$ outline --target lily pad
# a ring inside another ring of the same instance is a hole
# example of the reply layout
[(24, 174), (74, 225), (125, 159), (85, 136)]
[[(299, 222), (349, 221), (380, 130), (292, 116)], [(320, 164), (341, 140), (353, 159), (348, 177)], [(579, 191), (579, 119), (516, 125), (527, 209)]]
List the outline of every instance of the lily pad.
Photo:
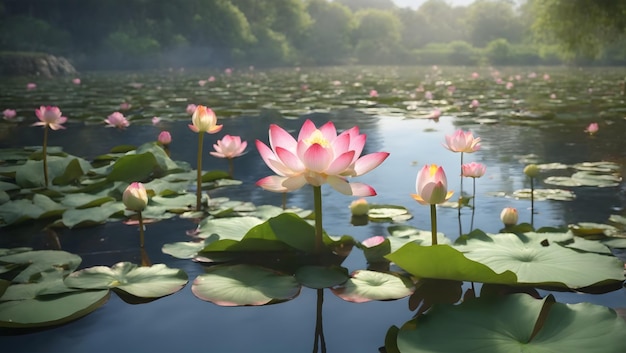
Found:
[(316, 289), (329, 288), (343, 283), (350, 278), (347, 269), (337, 266), (328, 267), (316, 266), (303, 266), (298, 268), (295, 274), (295, 277), (298, 282), (307, 287)]
[[(459, 305), (437, 304), (425, 314), (404, 324), (398, 331), (391, 330), (387, 339), (397, 345), (397, 352), (408, 353), (447, 352), (487, 352), (500, 353), (519, 352), (538, 353), (561, 352), (595, 352), (600, 346), (603, 353), (618, 353), (624, 351), (624, 334), (626, 330), (626, 324), (612, 309), (587, 303), (573, 304), (556, 303), (551, 295), (539, 301), (525, 294), (512, 294), (495, 300), (488, 297), (471, 300)], [(454, 332), (454, 339), (450, 339), (450, 332)]]
[(367, 215), (371, 221), (382, 222), (398, 222), (407, 220), (412, 218), (409, 212), (406, 208), (402, 206), (390, 205), (381, 205), (371, 204)]
[(51, 270), (61, 270), (65, 276), (75, 270), (80, 264), (82, 260), (80, 256), (63, 251), (55, 250), (38, 250), (36, 251), (24, 251), (6, 255), (0, 257), (0, 273), (4, 272), (8, 269), (26, 267), (11, 280), (15, 283), (26, 283), (35, 281), (34, 277), (42, 272), (47, 272)]
[[(568, 190), (560, 189), (534, 189), (533, 191), (534, 201), (554, 200), (559, 201), (573, 201), (576, 197), (574, 192)], [(515, 190), (512, 195), (515, 199), (520, 199), (531, 200), (531, 189), (527, 189)]]
[(123, 291), (133, 296), (144, 298), (158, 298), (172, 294), (180, 290), (189, 281), (186, 273), (179, 269), (172, 269), (163, 264), (156, 264), (149, 267), (141, 267), (128, 262), (119, 262), (111, 267), (101, 266), (95, 266), (71, 273), (64, 281), (67, 286), (72, 288), (89, 289), (115, 289)]
[(414, 284), (407, 278), (398, 274), (388, 273), (366, 270), (358, 270), (353, 273), (350, 279), (341, 285), (331, 288), (332, 292), (339, 297), (350, 302), (361, 303), (376, 300), (394, 300), (406, 297), (412, 294), (415, 289)]
[(295, 298), (300, 292), (300, 285), (293, 276), (287, 275), (262, 267), (242, 264), (236, 265), (219, 265), (208, 268), (207, 273), (197, 276), (191, 288), (194, 295), (200, 299), (224, 306), (266, 305), (285, 301)]

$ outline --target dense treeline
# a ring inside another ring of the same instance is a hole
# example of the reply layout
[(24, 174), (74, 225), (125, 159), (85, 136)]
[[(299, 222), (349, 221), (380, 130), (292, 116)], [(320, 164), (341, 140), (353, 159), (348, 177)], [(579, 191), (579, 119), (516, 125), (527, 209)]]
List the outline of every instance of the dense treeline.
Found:
[[(460, 65), (493, 64), (501, 65), (579, 63), (626, 64), (626, 52), (624, 44), (625, 6), (596, 6), (594, 11), (582, 6), (591, 2), (584, 0), (528, 0), (519, 5), (510, 0), (477, 0), (469, 6), (452, 6), (443, 0), (429, 0), (417, 9), (399, 8), (389, 0), (47, 0), (1, 0), (0, 5), (0, 48), (11, 51), (43, 51), (68, 57), (80, 68), (128, 68), (182, 66), (225, 66), (254, 65), (259, 66), (365, 64), (451, 64)], [(568, 19), (586, 16), (596, 16), (587, 22), (571, 24)], [(611, 19), (611, 13), (622, 10), (620, 20)], [(593, 23), (601, 23), (603, 27), (593, 28)]]

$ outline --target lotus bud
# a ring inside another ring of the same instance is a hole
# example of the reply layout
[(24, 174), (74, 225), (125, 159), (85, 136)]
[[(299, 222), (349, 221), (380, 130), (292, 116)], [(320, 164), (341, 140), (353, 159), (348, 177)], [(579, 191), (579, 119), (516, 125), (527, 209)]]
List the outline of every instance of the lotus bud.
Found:
[(500, 215), (500, 218), (504, 225), (508, 227), (509, 226), (513, 226), (517, 224), (518, 220), (518, 213), (516, 209), (511, 207), (507, 207), (502, 210), (502, 211)]
[(165, 146), (170, 144), (172, 140), (171, 134), (167, 131), (162, 131), (158, 136), (158, 141), (161, 145)]
[(148, 199), (146, 190), (142, 183), (138, 182), (133, 182), (126, 188), (123, 194), (122, 199), (123, 203), (128, 210), (139, 212), (143, 211), (147, 207)]
[(535, 164), (528, 164), (524, 169), (524, 175), (525, 173), (528, 177), (533, 178), (537, 177), (540, 171), (539, 167)]
[(370, 207), (366, 199), (362, 198), (361, 198), (352, 202), (349, 207), (353, 216), (362, 216), (367, 215)]

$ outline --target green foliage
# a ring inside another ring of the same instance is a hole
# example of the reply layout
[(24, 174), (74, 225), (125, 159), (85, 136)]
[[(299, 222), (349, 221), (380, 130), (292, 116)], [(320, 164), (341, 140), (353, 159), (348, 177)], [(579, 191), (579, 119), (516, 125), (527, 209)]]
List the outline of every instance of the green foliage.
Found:
[(488, 44), (485, 50), (490, 63), (497, 65), (508, 64), (511, 59), (511, 53), (512, 49), (510, 43), (505, 39), (501, 38), (492, 41)]

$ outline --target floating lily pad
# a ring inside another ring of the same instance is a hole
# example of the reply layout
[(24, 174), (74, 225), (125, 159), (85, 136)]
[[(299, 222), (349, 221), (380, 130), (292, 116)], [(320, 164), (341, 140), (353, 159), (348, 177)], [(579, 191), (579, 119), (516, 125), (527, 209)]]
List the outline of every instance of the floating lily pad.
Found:
[[(611, 353), (623, 352), (626, 324), (612, 309), (587, 303), (573, 304), (556, 303), (551, 295), (539, 301), (525, 294), (514, 294), (495, 299), (486, 297), (471, 300), (459, 305), (437, 304), (427, 313), (406, 323), (398, 330), (390, 330), (387, 340), (388, 352), (416, 353), (437, 352), (491, 352), (495, 353), (524, 352), (533, 353), (562, 352), (594, 352), (600, 347), (602, 352)], [(450, 339), (450, 332), (454, 332), (454, 339)]]
[(98, 207), (94, 207), (82, 209), (71, 209), (64, 212), (61, 220), (64, 225), (69, 228), (91, 226), (104, 223), (112, 216), (123, 211), (126, 207), (120, 202), (109, 202)]
[(347, 269), (337, 266), (328, 267), (316, 266), (303, 266), (298, 268), (295, 274), (295, 277), (298, 282), (307, 287), (316, 289), (329, 288), (343, 283), (350, 278)]
[(368, 216), (371, 221), (384, 222), (398, 222), (407, 220), (412, 218), (409, 212), (406, 208), (402, 206), (390, 205), (380, 205), (372, 204), (369, 209)]
[[(562, 201), (573, 201), (576, 197), (574, 192), (568, 190), (560, 189), (534, 189), (533, 192), (534, 200), (537, 201), (551, 200)], [(531, 200), (531, 189), (521, 189), (513, 192), (512, 196), (518, 199), (522, 199)]]
[(396, 300), (411, 295), (415, 289), (413, 283), (408, 279), (400, 275), (366, 270), (358, 270), (353, 273), (350, 279), (341, 285), (331, 288), (332, 292), (339, 297), (347, 301), (361, 303), (376, 300)]
[(207, 273), (197, 276), (193, 283), (192, 291), (197, 298), (219, 305), (224, 306), (263, 305), (281, 302), (292, 299), (300, 293), (300, 285), (293, 276), (282, 274), (266, 268), (250, 265), (241, 264), (237, 265), (223, 265), (213, 266), (207, 269)]
[(69, 274), (79, 266), (82, 260), (80, 256), (63, 251), (57, 250), (40, 250), (36, 251), (22, 251), (5, 255), (0, 257), (0, 273), (5, 272), (9, 269), (25, 267), (11, 281), (15, 283), (26, 283), (34, 281), (34, 277), (42, 272), (47, 272), (51, 270), (60, 270), (65, 275)]

